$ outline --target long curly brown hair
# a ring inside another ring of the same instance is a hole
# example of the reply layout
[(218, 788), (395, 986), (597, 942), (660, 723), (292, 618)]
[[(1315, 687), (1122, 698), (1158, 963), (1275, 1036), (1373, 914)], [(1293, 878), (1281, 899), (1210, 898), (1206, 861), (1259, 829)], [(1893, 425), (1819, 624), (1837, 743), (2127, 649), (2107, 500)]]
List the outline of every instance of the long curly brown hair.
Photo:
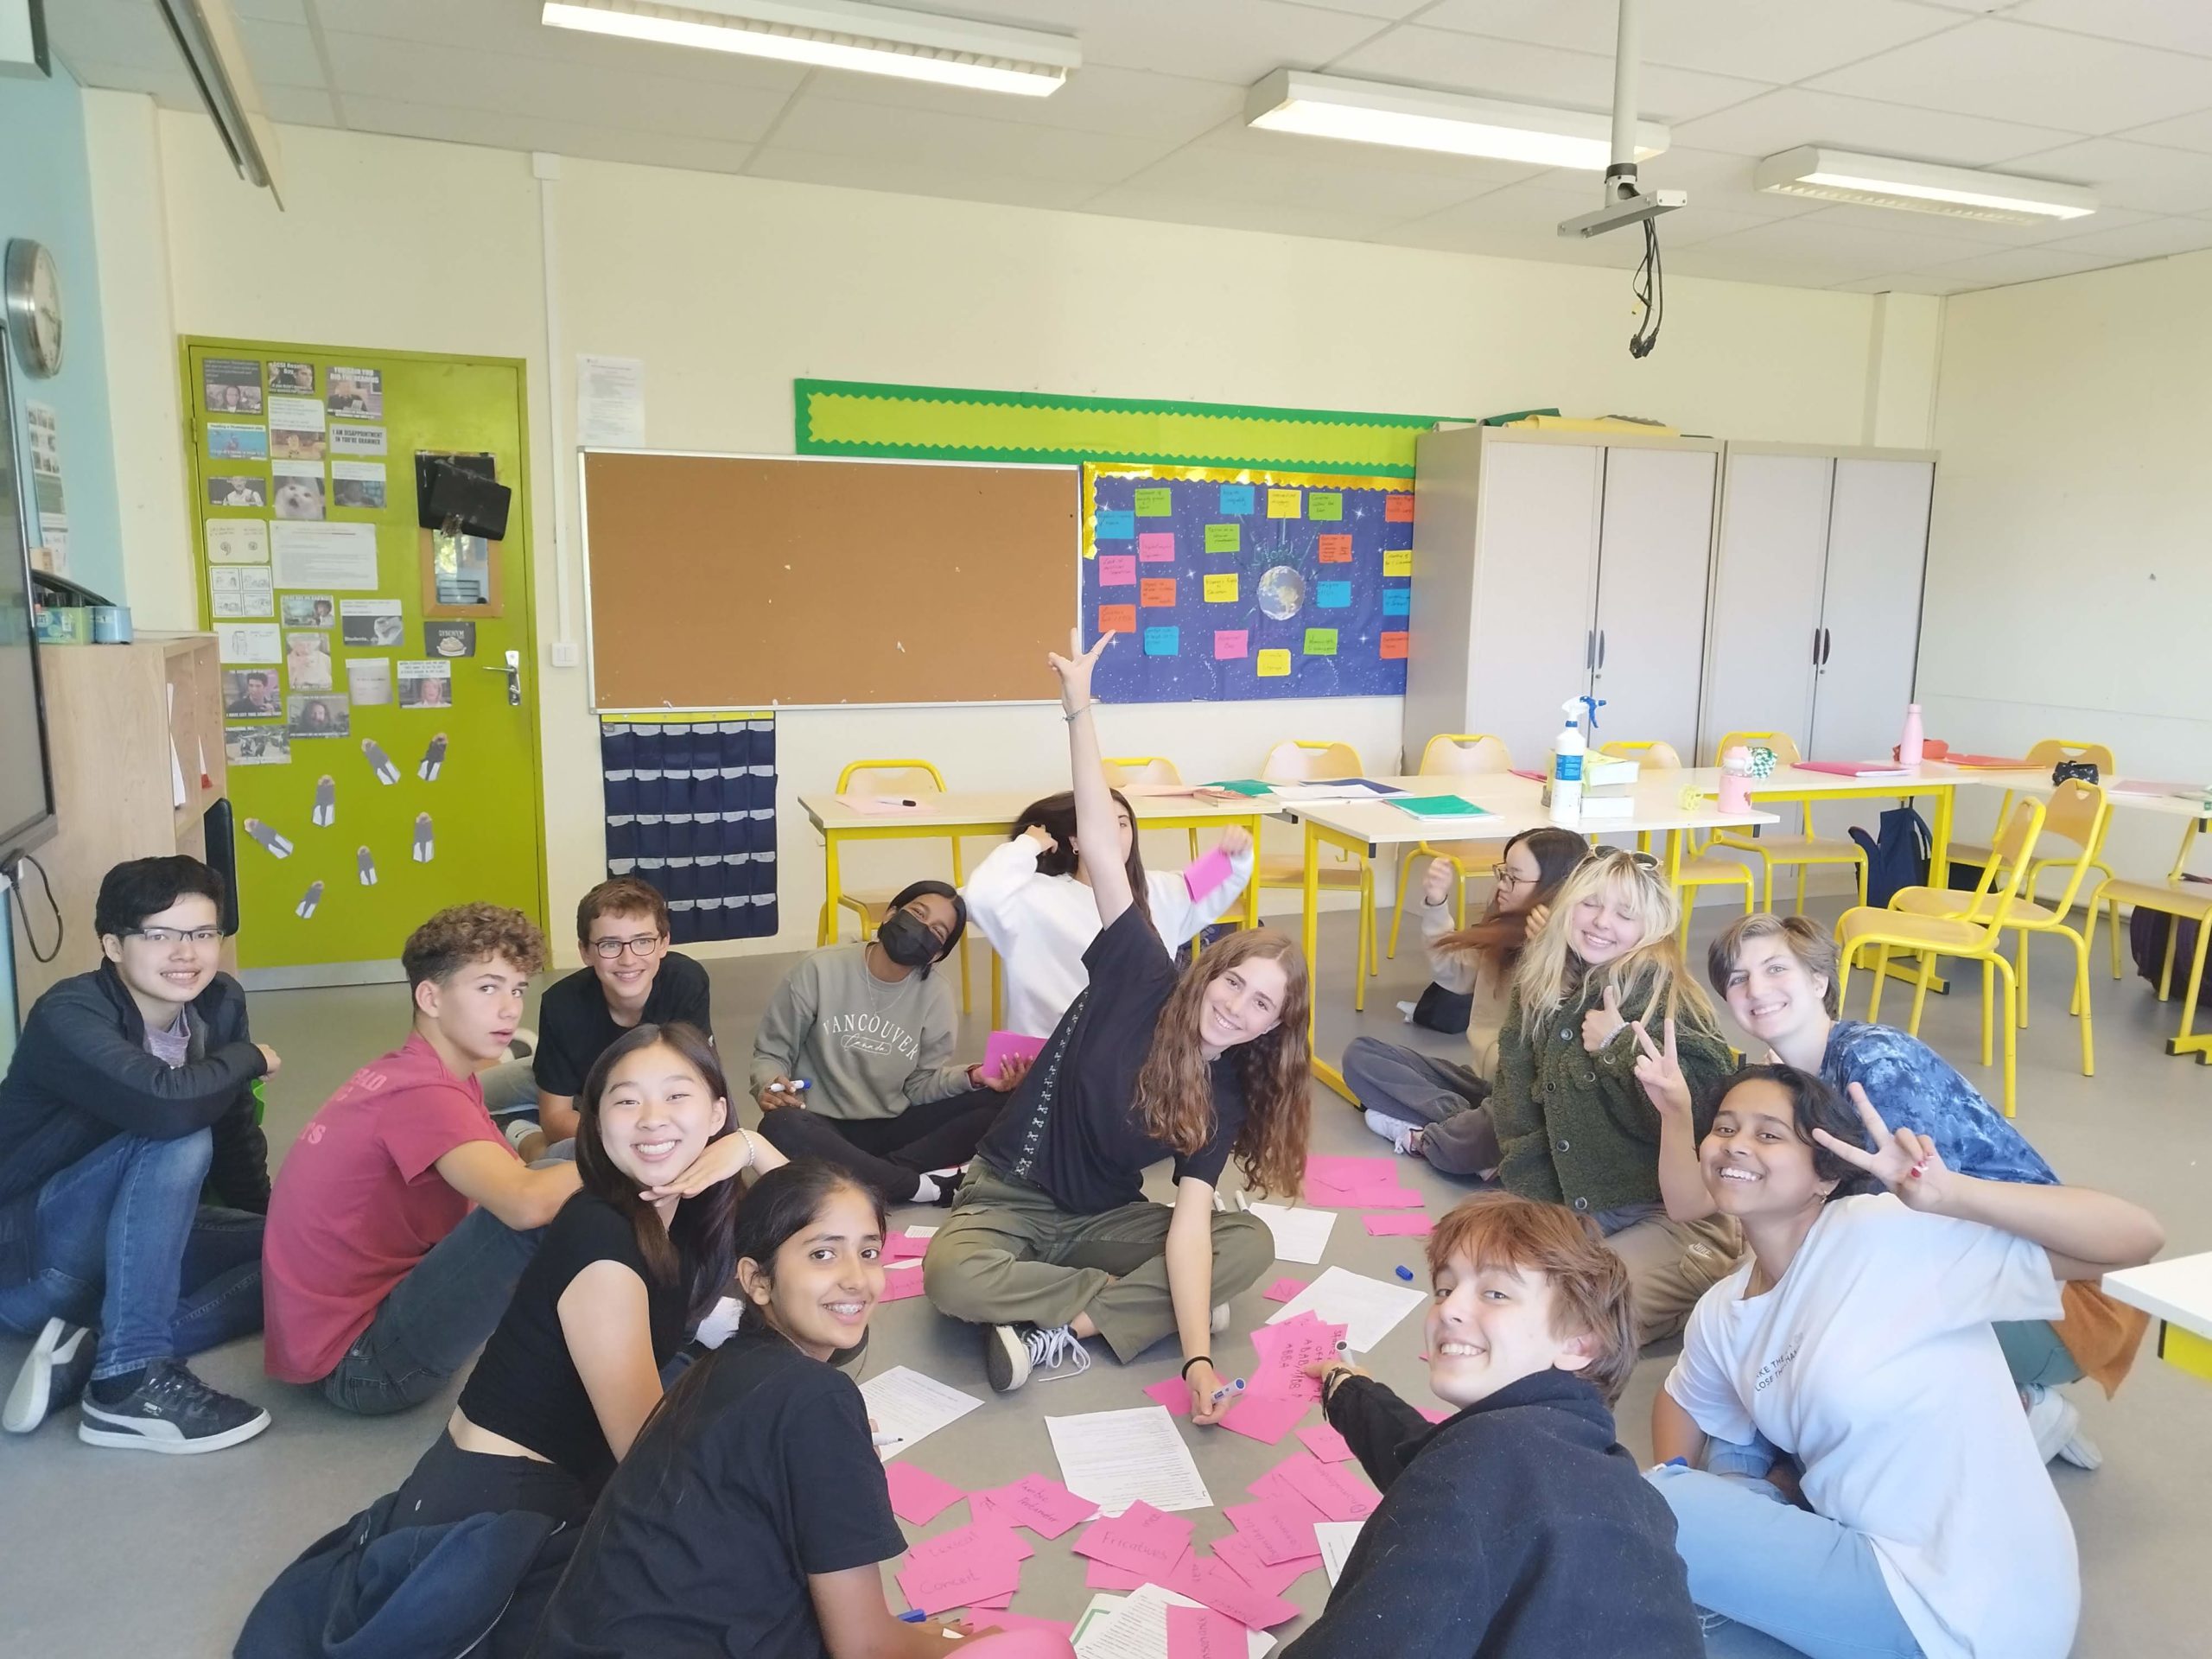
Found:
[(1135, 1106), (1148, 1134), (1187, 1157), (1210, 1141), (1217, 1127), (1208, 1064), (1203, 1051), (1199, 1023), (1205, 992), (1214, 980), (1256, 958), (1280, 964), (1287, 982), (1276, 1027), (1267, 1034), (1229, 1051), (1246, 1104), (1246, 1114), (1231, 1151), (1249, 1186), (1261, 1192), (1296, 1196), (1300, 1188), (1310, 1123), (1309, 987), (1302, 955), (1296, 942), (1269, 929), (1236, 931), (1209, 946), (1182, 976), (1160, 1013), (1152, 1045), (1137, 1079)]

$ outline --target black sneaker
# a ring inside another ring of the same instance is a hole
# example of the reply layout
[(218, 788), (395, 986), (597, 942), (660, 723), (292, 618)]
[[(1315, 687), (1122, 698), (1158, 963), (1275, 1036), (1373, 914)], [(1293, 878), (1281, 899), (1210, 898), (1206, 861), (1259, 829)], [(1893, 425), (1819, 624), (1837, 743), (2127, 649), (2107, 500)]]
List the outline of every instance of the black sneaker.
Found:
[(112, 1405), (100, 1405), (88, 1391), (80, 1402), (79, 1440), (90, 1445), (146, 1450), (171, 1454), (194, 1454), (226, 1448), (254, 1438), (271, 1425), (267, 1411), (210, 1388), (179, 1361), (163, 1360), (149, 1366), (137, 1389), (123, 1401)]
[(98, 1334), (91, 1329), (54, 1318), (48, 1319), (29, 1352), (0, 1413), (0, 1427), (10, 1433), (27, 1433), (37, 1428), (53, 1411), (65, 1408), (79, 1395), (93, 1364)]

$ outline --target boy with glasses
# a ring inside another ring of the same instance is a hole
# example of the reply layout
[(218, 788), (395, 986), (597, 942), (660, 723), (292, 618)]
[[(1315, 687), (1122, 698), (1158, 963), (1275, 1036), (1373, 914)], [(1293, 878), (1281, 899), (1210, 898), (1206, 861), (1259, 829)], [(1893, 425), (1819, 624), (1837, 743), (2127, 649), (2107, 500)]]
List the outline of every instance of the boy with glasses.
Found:
[[(104, 959), (97, 970), (59, 982), (35, 1002), (0, 1091), (0, 1328), (35, 1338), (0, 1413), (0, 1427), (28, 1433), (55, 1409), (79, 1401), (79, 1438), (90, 1444), (179, 1454), (214, 1451), (254, 1438), (270, 1424), (266, 1411), (207, 1387), (181, 1362), (190, 1355), (261, 1329), (260, 1251), (270, 1186), (252, 1084), (279, 1069), (276, 1052), (249, 1039), (244, 989), (219, 969), (221, 878), (199, 861), (181, 855), (131, 861), (111, 868), (102, 881), (93, 918)], [(228, 1208), (202, 1205), (203, 1186)]]

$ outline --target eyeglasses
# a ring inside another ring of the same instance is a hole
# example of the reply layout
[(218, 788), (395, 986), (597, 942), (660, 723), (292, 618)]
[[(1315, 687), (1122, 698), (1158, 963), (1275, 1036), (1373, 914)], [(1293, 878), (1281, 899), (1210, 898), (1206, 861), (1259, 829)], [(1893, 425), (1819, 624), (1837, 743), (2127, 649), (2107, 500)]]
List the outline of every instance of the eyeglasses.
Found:
[(1506, 862), (1501, 861), (1493, 865), (1491, 873), (1497, 884), (1502, 887), (1523, 885), (1528, 879), (1519, 876)]
[(159, 926), (125, 930), (126, 937), (137, 937), (157, 947), (168, 947), (187, 940), (195, 945), (203, 946), (219, 943), (223, 936), (219, 928), (203, 928), (187, 931)]
[(591, 949), (601, 958), (611, 960), (620, 957), (626, 950), (640, 957), (650, 957), (661, 944), (664, 935), (656, 934), (626, 939), (605, 938), (591, 941)]

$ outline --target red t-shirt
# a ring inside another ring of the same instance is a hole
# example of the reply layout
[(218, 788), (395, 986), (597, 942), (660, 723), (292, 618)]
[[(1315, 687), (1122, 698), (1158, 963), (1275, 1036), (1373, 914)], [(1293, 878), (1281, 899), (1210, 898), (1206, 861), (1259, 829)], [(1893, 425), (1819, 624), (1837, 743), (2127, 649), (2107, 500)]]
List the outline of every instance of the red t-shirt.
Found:
[(269, 1211), (264, 1247), (265, 1370), (278, 1381), (318, 1382), (333, 1370), (396, 1285), (468, 1214), (472, 1202), (445, 1181), (434, 1166), (456, 1147), (481, 1140), (512, 1152), (487, 1115), (478, 1080), (454, 1077), (424, 1038), (416, 1033), (401, 1048), (358, 1071), (310, 1121), (279, 1168)]

